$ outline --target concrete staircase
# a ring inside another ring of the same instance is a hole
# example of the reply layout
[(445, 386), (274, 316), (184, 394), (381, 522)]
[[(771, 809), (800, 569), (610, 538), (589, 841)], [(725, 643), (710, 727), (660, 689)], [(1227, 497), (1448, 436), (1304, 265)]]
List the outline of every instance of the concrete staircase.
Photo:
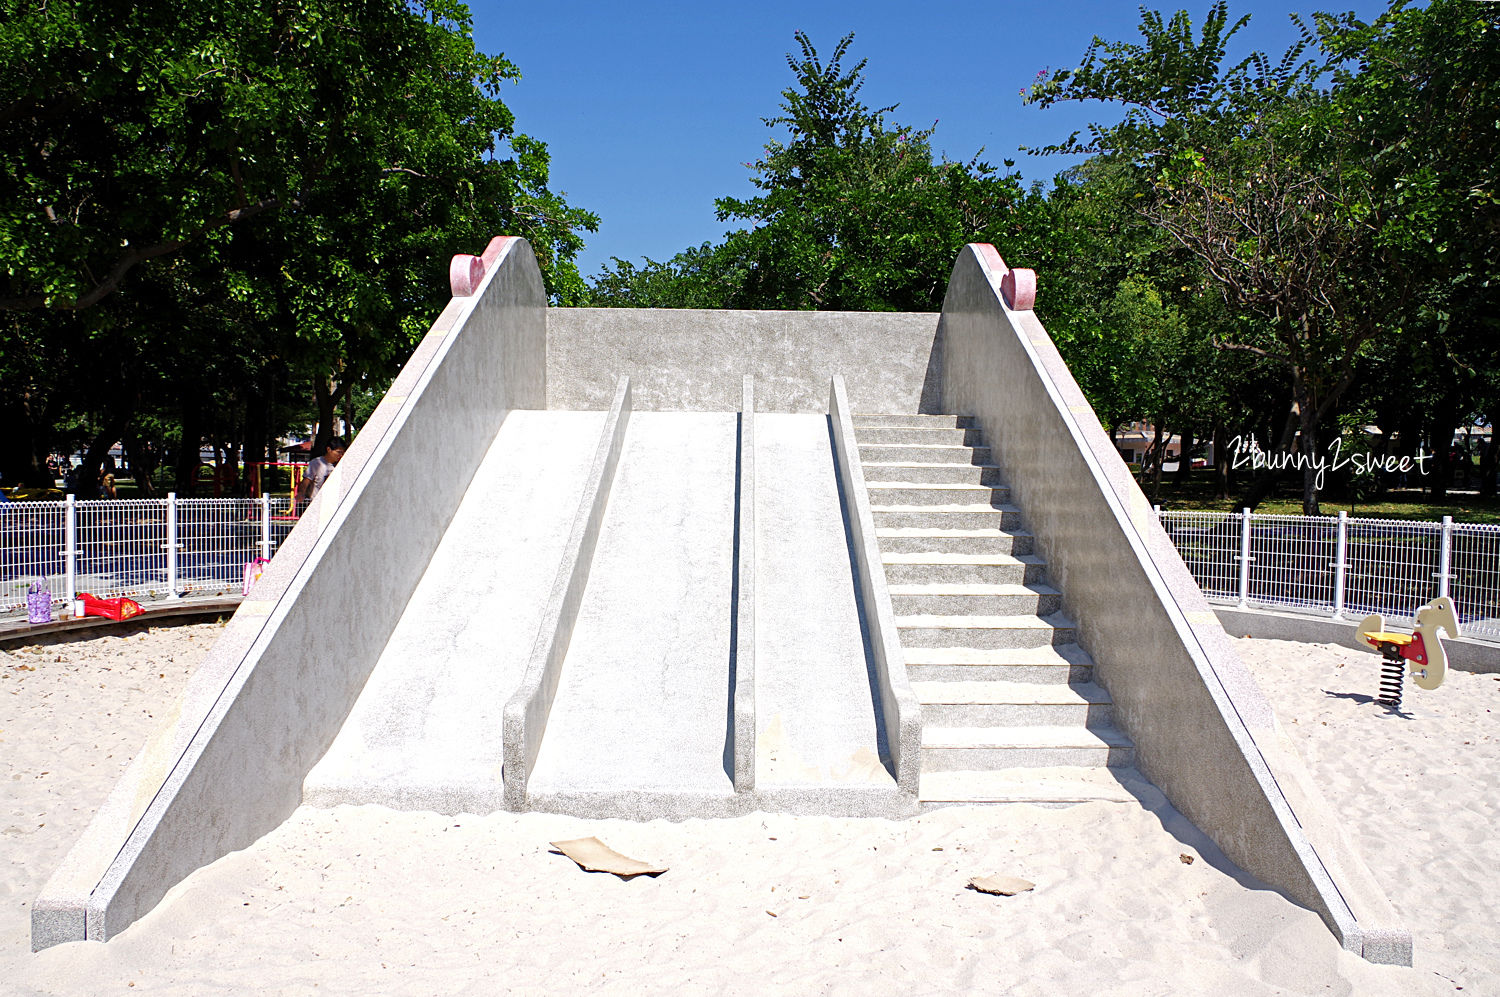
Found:
[(890, 592), (913, 689), (924, 708), (920, 801), (924, 804), (1025, 802), (1063, 804), (1096, 800), (1134, 801), (1109, 770), (1133, 763), (1133, 746), (1111, 723), (1112, 708), (1107, 692), (1091, 680), (1092, 661), (1076, 642), (1073, 625), (1061, 612), (1061, 594), (1046, 583), (1045, 562), (1035, 553), (990, 452), (968, 417), (943, 415), (855, 415), (855, 431)]

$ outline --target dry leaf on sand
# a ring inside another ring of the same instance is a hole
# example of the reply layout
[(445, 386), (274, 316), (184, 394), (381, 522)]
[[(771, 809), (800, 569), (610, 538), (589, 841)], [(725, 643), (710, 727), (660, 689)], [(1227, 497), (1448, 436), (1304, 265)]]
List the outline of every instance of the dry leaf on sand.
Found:
[(1015, 877), (1005, 876), (972, 877), (967, 886), (979, 892), (1004, 896), (1011, 896), (1024, 892), (1032, 890), (1035, 884), (1029, 881)]
[(667, 867), (652, 865), (620, 854), (607, 846), (595, 836), (550, 843), (554, 849), (571, 859), (586, 871), (611, 873), (625, 880), (640, 875), (656, 876), (667, 871)]

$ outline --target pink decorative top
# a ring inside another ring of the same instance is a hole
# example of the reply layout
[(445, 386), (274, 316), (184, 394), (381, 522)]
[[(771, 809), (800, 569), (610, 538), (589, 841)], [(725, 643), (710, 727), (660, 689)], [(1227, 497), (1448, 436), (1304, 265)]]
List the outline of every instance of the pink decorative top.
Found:
[(1036, 276), (1034, 270), (1023, 268), (1015, 268), (1007, 271), (1002, 279), (1001, 291), (1010, 309), (1018, 311), (1033, 310), (1036, 294)]
[(486, 271), (485, 261), (480, 257), (464, 254), (458, 254), (453, 257), (450, 263), (450, 282), (451, 292), (454, 297), (467, 297), (475, 292), (482, 281)]
[(493, 268), (496, 262), (510, 243), (520, 238), (516, 236), (497, 236), (489, 242), (481, 257), (485, 265), (487, 271)]

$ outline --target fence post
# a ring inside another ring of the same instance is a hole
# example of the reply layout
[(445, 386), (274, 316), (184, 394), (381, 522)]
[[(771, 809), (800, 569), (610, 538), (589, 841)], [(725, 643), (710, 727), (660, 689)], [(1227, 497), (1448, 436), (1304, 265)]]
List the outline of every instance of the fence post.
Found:
[(77, 567), (76, 495), (70, 491), (65, 497), (65, 546), (64, 550), (67, 602), (71, 612), (76, 601)]
[(1337, 517), (1337, 527), (1335, 573), (1333, 600), (1333, 619), (1343, 619), (1345, 585), (1347, 566), (1346, 550), (1347, 536), (1347, 511), (1339, 510)]
[(1248, 601), (1251, 526), (1251, 510), (1247, 507), (1242, 509), (1241, 518), (1241, 543), (1239, 573), (1239, 607), (1246, 608)]
[(261, 512), (261, 557), (267, 560), (271, 560), (270, 507), (270, 497), (268, 492), (263, 492), (260, 500)]
[(169, 600), (178, 594), (177, 577), (178, 572), (177, 555), (177, 506), (175, 492), (169, 491), (166, 496), (166, 514), (167, 584), (167, 592)]
[(1453, 521), (1451, 516), (1444, 516), (1442, 520), (1438, 577), (1439, 581), (1439, 587), (1438, 596), (1444, 597), (1449, 595), (1449, 585), (1452, 548)]

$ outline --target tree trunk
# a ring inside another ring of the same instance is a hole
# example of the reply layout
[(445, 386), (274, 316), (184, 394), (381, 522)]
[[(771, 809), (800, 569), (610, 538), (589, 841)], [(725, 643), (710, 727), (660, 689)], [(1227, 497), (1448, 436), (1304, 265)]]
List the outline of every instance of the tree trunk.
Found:
[(1457, 421), (1460, 398), (1456, 387), (1444, 391), (1433, 409), (1432, 449), (1434, 456), (1434, 472), (1430, 477), (1433, 500), (1445, 499), (1452, 484), (1455, 469), (1451, 458), (1453, 430)]
[(200, 401), (196, 394), (185, 394), (183, 400), (180, 444), (174, 457), (176, 494), (183, 497), (191, 497), (195, 494), (202, 436), (202, 414)]
[(0, 484), (6, 487), (21, 486), (52, 487), (54, 483), (51, 474), (46, 470), (45, 454), (39, 454), (39, 422), (44, 413), (39, 411), (36, 396), (30, 391), (22, 391), (12, 400), (0, 402)]
[(313, 382), (317, 413), (317, 429), (311, 453), (314, 457), (324, 453), (330, 440), (334, 437), (334, 421), (338, 389), (331, 376), (318, 375), (314, 377)]
[(138, 492), (142, 497), (151, 498), (157, 494), (153, 479), (158, 464), (156, 456), (148, 446), (143, 445), (138, 434), (129, 433), (124, 436), (122, 442)]
[(1496, 473), (1497, 455), (1497, 437), (1500, 433), (1496, 428), (1496, 418), (1500, 413), (1492, 413), (1486, 416), (1491, 428), (1489, 442), (1483, 446), (1478, 467), (1479, 481), (1479, 495), (1483, 498), (1494, 498), (1497, 490)]
[(1231, 479), (1230, 462), (1227, 458), (1228, 435), (1222, 423), (1215, 422), (1212, 429), (1212, 436), (1214, 456), (1215, 497), (1219, 499), (1228, 499), (1231, 493)]
[(1192, 461), (1191, 452), (1196, 443), (1194, 427), (1185, 424), (1182, 433), (1181, 445), (1179, 452), (1179, 466), (1175, 476), (1175, 485), (1180, 490), (1184, 489), (1190, 482)]
[[(1151, 448), (1152, 455), (1150, 500), (1154, 504), (1159, 501), (1162, 471), (1165, 453), (1165, 445), (1163, 441), (1163, 421), (1160, 417), (1155, 421), (1153, 442)], [(1146, 472), (1143, 466), (1143, 474)]]
[(121, 439), (130, 424), (133, 413), (113, 414), (91, 442), (77, 471), (77, 495), (79, 499), (94, 499), (100, 497), (100, 471), (114, 441)]
[[(1242, 506), (1250, 508), (1252, 511), (1273, 492), (1280, 475), (1278, 471), (1265, 470), (1254, 474), (1241, 501)], [(1298, 385), (1294, 383), (1294, 393), (1290, 407), (1283, 422), (1282, 429), (1274, 448), (1274, 452), (1286, 452), (1294, 441), (1296, 432), (1302, 420), (1301, 407), (1298, 401)]]

